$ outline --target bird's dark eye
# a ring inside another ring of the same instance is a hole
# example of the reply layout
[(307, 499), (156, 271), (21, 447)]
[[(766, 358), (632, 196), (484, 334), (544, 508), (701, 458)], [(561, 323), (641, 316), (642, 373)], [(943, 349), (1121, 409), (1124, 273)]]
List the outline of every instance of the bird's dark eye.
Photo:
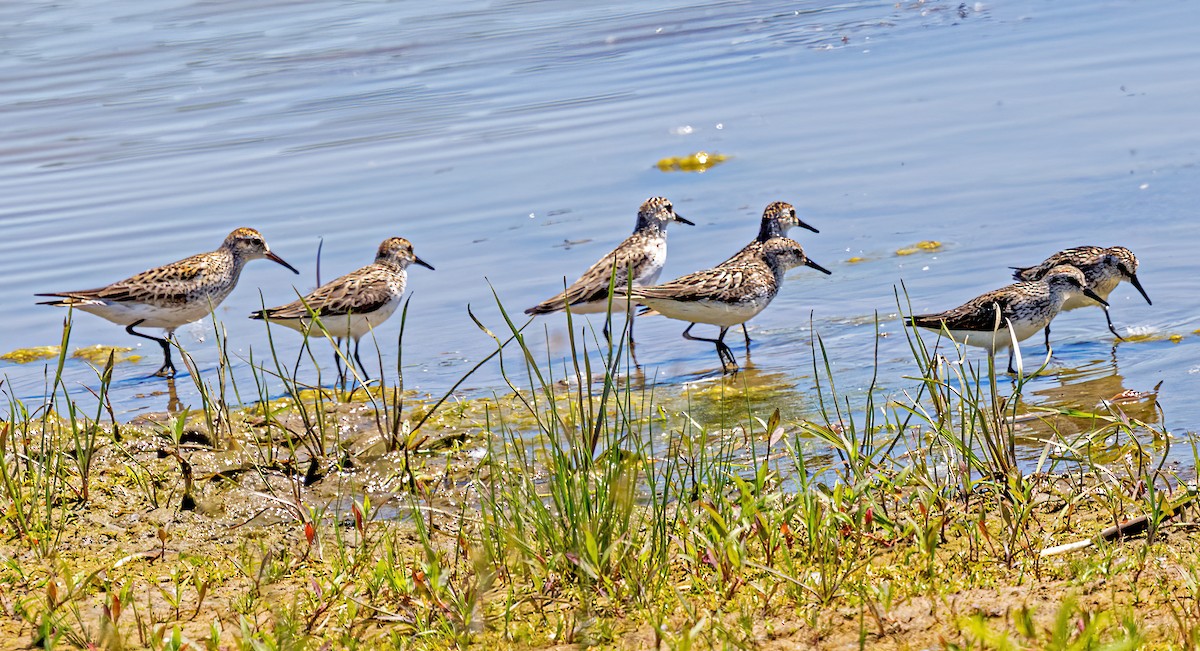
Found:
[(792, 218), (796, 218), (796, 212), (793, 208), (791, 211), (790, 209), (790, 215)]

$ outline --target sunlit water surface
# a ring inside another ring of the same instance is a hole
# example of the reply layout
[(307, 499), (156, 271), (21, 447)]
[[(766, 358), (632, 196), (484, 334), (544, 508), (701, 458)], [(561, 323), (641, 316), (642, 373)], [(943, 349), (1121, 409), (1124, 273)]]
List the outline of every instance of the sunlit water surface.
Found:
[[(790, 200), (821, 234), (793, 233), (832, 277), (797, 268), (775, 303), (752, 323), (751, 379), (780, 387), (778, 401), (794, 414), (812, 408), (812, 328), (823, 337), (841, 390), (859, 396), (871, 380), (877, 343), (879, 385), (892, 393), (913, 386), (914, 366), (897, 317), (896, 285), (903, 281), (915, 311), (942, 310), (1009, 281), (1007, 266), (1036, 263), (1054, 250), (1085, 243), (1126, 245), (1138, 253), (1151, 307), (1125, 284), (1111, 298), (1118, 328), (1150, 337), (1115, 345), (1098, 310), (1073, 311), (1054, 322), (1057, 373), (1031, 383), (1034, 399), (1089, 408), (1123, 390), (1159, 390), (1167, 427), (1180, 434), (1200, 423), (1194, 211), (1200, 197), (1200, 41), (1197, 3), (675, 2), (642, 9), (626, 3), (530, 2), (147, 2), (67, 0), (0, 4), (0, 225), (0, 302), (5, 314), (0, 351), (57, 343), (64, 311), (35, 305), (34, 293), (97, 286), (217, 245), (234, 226), (255, 226), (301, 276), (265, 261), (253, 262), (219, 312), (241, 386), (251, 387), (249, 357), (267, 356), (265, 327), (244, 317), (259, 305), (283, 303), (314, 286), (318, 241), (325, 280), (368, 263), (382, 238), (404, 235), (437, 271), (412, 268), (403, 362), (406, 387), (439, 396), (494, 347), (467, 315), (467, 304), (489, 328), (503, 329), (492, 287), (512, 314), (550, 295), (629, 233), (640, 201), (661, 193), (698, 226), (673, 226), (665, 279), (719, 262), (754, 235), (760, 210), (771, 200)], [(79, 314), (71, 345), (139, 345), (144, 359), (117, 367), (113, 398), (121, 415), (166, 409), (157, 347), (91, 315)], [(638, 323), (639, 356), (648, 377), (669, 385), (712, 377), (718, 366), (712, 346), (679, 338), (683, 323), (645, 317)], [(0, 363), (6, 393), (34, 401), (45, 391), (46, 363)], [(180, 329), (179, 338), (211, 380), (218, 356), (209, 321)], [(703, 174), (659, 171), (656, 160), (703, 150), (733, 157)], [(564, 354), (564, 320), (555, 316), (532, 325), (537, 355)], [(463, 384), (464, 396), (505, 389), (497, 365), (490, 363)], [(96, 386), (96, 372), (83, 360), (66, 362), (68, 387)], [(384, 368), (395, 368), (398, 317), (380, 331)], [(282, 358), (295, 359), (300, 337), (283, 330), (274, 338)], [(926, 239), (943, 243), (939, 251), (898, 257), (894, 252)], [(187, 380), (177, 383), (183, 404), (199, 404)], [(1027, 358), (1041, 357), (1040, 336), (1026, 345)]]

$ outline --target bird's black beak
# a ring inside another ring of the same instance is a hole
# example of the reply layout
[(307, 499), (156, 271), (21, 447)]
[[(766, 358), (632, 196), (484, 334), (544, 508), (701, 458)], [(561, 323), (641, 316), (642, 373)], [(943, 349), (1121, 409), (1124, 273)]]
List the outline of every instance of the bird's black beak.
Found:
[(821, 232), (816, 228), (812, 226), (797, 218), (797, 226), (808, 230), (815, 233)]
[(827, 275), (831, 275), (831, 272), (812, 260), (806, 258), (804, 264), (804, 265), (819, 271)]
[(1129, 274), (1129, 280), (1132, 285), (1139, 291), (1148, 304), (1152, 305), (1152, 302), (1147, 293), (1142, 286), (1140, 282), (1137, 278), (1135, 274)]
[(295, 274), (299, 275), (300, 272), (294, 267), (272, 252), (269, 251), (265, 253), (265, 257), (285, 267), (290, 270)]
[(1089, 298), (1097, 302), (1106, 307), (1110, 304), (1089, 288), (1083, 288), (1082, 293)]
[(431, 270), (436, 270), (433, 266), (422, 260), (414, 255), (413, 260), (414, 263), (425, 267)]
[(683, 223), (688, 225), (695, 226), (694, 222), (687, 219), (678, 214), (673, 214), (674, 221)]

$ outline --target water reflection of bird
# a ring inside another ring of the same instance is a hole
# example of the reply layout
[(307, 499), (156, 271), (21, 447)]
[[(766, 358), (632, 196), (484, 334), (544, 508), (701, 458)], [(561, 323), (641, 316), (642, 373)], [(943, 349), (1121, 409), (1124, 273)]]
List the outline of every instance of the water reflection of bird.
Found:
[[(1138, 259), (1128, 248), (1118, 246), (1105, 248), (1094, 246), (1079, 246), (1057, 252), (1038, 265), (1030, 267), (1014, 267), (1014, 278), (1019, 281), (1041, 280), (1053, 267), (1065, 264), (1076, 267), (1084, 273), (1089, 288), (1105, 301), (1121, 281), (1126, 280), (1139, 291), (1148, 304), (1153, 304), (1137, 277)], [(1090, 306), (1100, 306), (1104, 311), (1108, 327), (1118, 339), (1122, 339), (1112, 323), (1108, 304), (1102, 301), (1098, 302), (1086, 296), (1072, 295), (1060, 309), (1067, 311)], [(1045, 342), (1048, 350), (1050, 330), (1048, 323), (1045, 329)]]
[(986, 348), (990, 357), (1000, 350), (1009, 349), (1008, 372), (1014, 374), (1012, 341), (1021, 341), (1048, 326), (1067, 300), (1076, 295), (1083, 294), (1105, 305), (1107, 303), (1088, 287), (1084, 274), (1077, 268), (1065, 264), (1048, 271), (1040, 280), (1016, 283), (979, 296), (958, 307), (943, 312), (905, 317), (905, 324), (948, 333), (953, 340), (967, 345)]
[(683, 384), (685, 391), (673, 392), (669, 398), (664, 395), (662, 405), (670, 413), (685, 413), (699, 422), (738, 422), (739, 414), (744, 415), (748, 409), (753, 413), (760, 413), (765, 416), (782, 404), (785, 411), (800, 412), (806, 400), (805, 393), (798, 385), (796, 378), (780, 371), (766, 370), (750, 365), (741, 368), (736, 376), (697, 374)]
[[(171, 358), (169, 341), (177, 327), (200, 319), (211, 313), (234, 289), (244, 265), (250, 260), (267, 258), (298, 274), (297, 270), (271, 251), (260, 233), (252, 228), (239, 228), (230, 233), (218, 250), (199, 254), (143, 272), (129, 278), (95, 289), (38, 294), (60, 299), (41, 303), (46, 305), (68, 306), (91, 313), (126, 327), (129, 334), (158, 342), (163, 349), (164, 363), (154, 375), (173, 376), (176, 372)], [(155, 337), (133, 330), (137, 326), (165, 329), (166, 338)]]
[(1095, 416), (1108, 417), (1117, 412), (1134, 419), (1148, 422), (1155, 420), (1158, 387), (1145, 391), (1130, 389), (1125, 386), (1125, 379), (1116, 369), (1109, 359), (1072, 369), (1063, 369), (1054, 375), (1058, 382), (1055, 386), (1042, 387), (1032, 391), (1031, 396), (1042, 406), (1061, 410), (1058, 414), (1034, 411), (1021, 420), (1044, 423), (1046, 433), (1069, 434), (1095, 430)]
[[(614, 287), (626, 287), (631, 281), (634, 286), (654, 284), (657, 280), (666, 261), (667, 245), (667, 225), (673, 221), (691, 225), (695, 224), (675, 213), (672, 203), (664, 197), (654, 197), (647, 200), (639, 207), (634, 233), (594, 264), (578, 279), (559, 294), (524, 311), (529, 315), (542, 315), (564, 310), (568, 305), (571, 312), (577, 314), (602, 313), (608, 311), (610, 282)], [(609, 327), (606, 322), (603, 331), (604, 337), (609, 338)], [(632, 344), (632, 321), (630, 321), (630, 340)]]

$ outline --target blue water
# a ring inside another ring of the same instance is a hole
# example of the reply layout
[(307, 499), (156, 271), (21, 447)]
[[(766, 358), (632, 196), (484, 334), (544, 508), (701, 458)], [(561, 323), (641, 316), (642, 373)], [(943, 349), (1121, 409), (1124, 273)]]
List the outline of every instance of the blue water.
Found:
[[(243, 317), (262, 304), (282, 304), (314, 286), (318, 241), (325, 280), (368, 263), (382, 238), (403, 235), (437, 271), (413, 268), (404, 360), (406, 386), (439, 395), (493, 347), (467, 316), (466, 305), (493, 329), (502, 326), (488, 283), (513, 313), (550, 295), (629, 233), (640, 201), (665, 194), (697, 227), (673, 226), (665, 279), (717, 263), (754, 236), (761, 209), (772, 200), (789, 200), (821, 234), (793, 233), (832, 276), (796, 269), (776, 302), (752, 324), (754, 369), (793, 384), (796, 403), (812, 399), (811, 324), (825, 339), (844, 390), (861, 391), (871, 379), (875, 313), (882, 322), (880, 384), (903, 390), (915, 372), (899, 325), (893, 288), (903, 280), (915, 311), (943, 310), (1008, 282), (1007, 269), (1077, 244), (1123, 244), (1138, 253), (1150, 307), (1126, 284), (1111, 296), (1117, 327), (1156, 337), (1115, 346), (1098, 309), (1063, 314), (1053, 325), (1058, 367), (1086, 369), (1071, 400), (1090, 408), (1115, 387), (1146, 391), (1158, 384), (1167, 426), (1178, 434), (1200, 423), (1200, 322), (1194, 288), (1200, 144), (1200, 6), (1193, 2), (1142, 3), (670, 2), (643, 9), (623, 3), (531, 2), (140, 2), (67, 0), (0, 4), (0, 303), (5, 315), (0, 351), (57, 343), (63, 312), (34, 304), (33, 293), (98, 286), (217, 245), (234, 226), (256, 226), (276, 252), (303, 271), (299, 278), (266, 261), (252, 263), (217, 315), (229, 335), (235, 375), (249, 385), (248, 354), (265, 355), (264, 327)], [(118, 367), (114, 398), (121, 414), (165, 409), (157, 347), (91, 315), (79, 314), (71, 345), (139, 345), (144, 359)], [(649, 317), (638, 322), (639, 358), (651, 376), (672, 384), (712, 375), (718, 365), (711, 346), (678, 338), (684, 324)], [(26, 399), (43, 392), (46, 365), (0, 362), (5, 391)], [(703, 174), (663, 173), (655, 161), (704, 149), (733, 157)], [(216, 370), (211, 323), (181, 328), (179, 338), (209, 378)], [(562, 353), (563, 319), (545, 318), (533, 345)], [(497, 367), (489, 364), (463, 386), (467, 393), (503, 388)], [(385, 367), (394, 367), (397, 318), (380, 331)], [(72, 359), (65, 372), (72, 386), (95, 383), (95, 372)], [(941, 251), (898, 257), (893, 252), (921, 240), (940, 240)], [(275, 337), (285, 357), (295, 355), (300, 339), (286, 330)], [(1064, 375), (1037, 379), (1033, 390), (1077, 381)], [(195, 390), (179, 382), (180, 400), (196, 405)]]

